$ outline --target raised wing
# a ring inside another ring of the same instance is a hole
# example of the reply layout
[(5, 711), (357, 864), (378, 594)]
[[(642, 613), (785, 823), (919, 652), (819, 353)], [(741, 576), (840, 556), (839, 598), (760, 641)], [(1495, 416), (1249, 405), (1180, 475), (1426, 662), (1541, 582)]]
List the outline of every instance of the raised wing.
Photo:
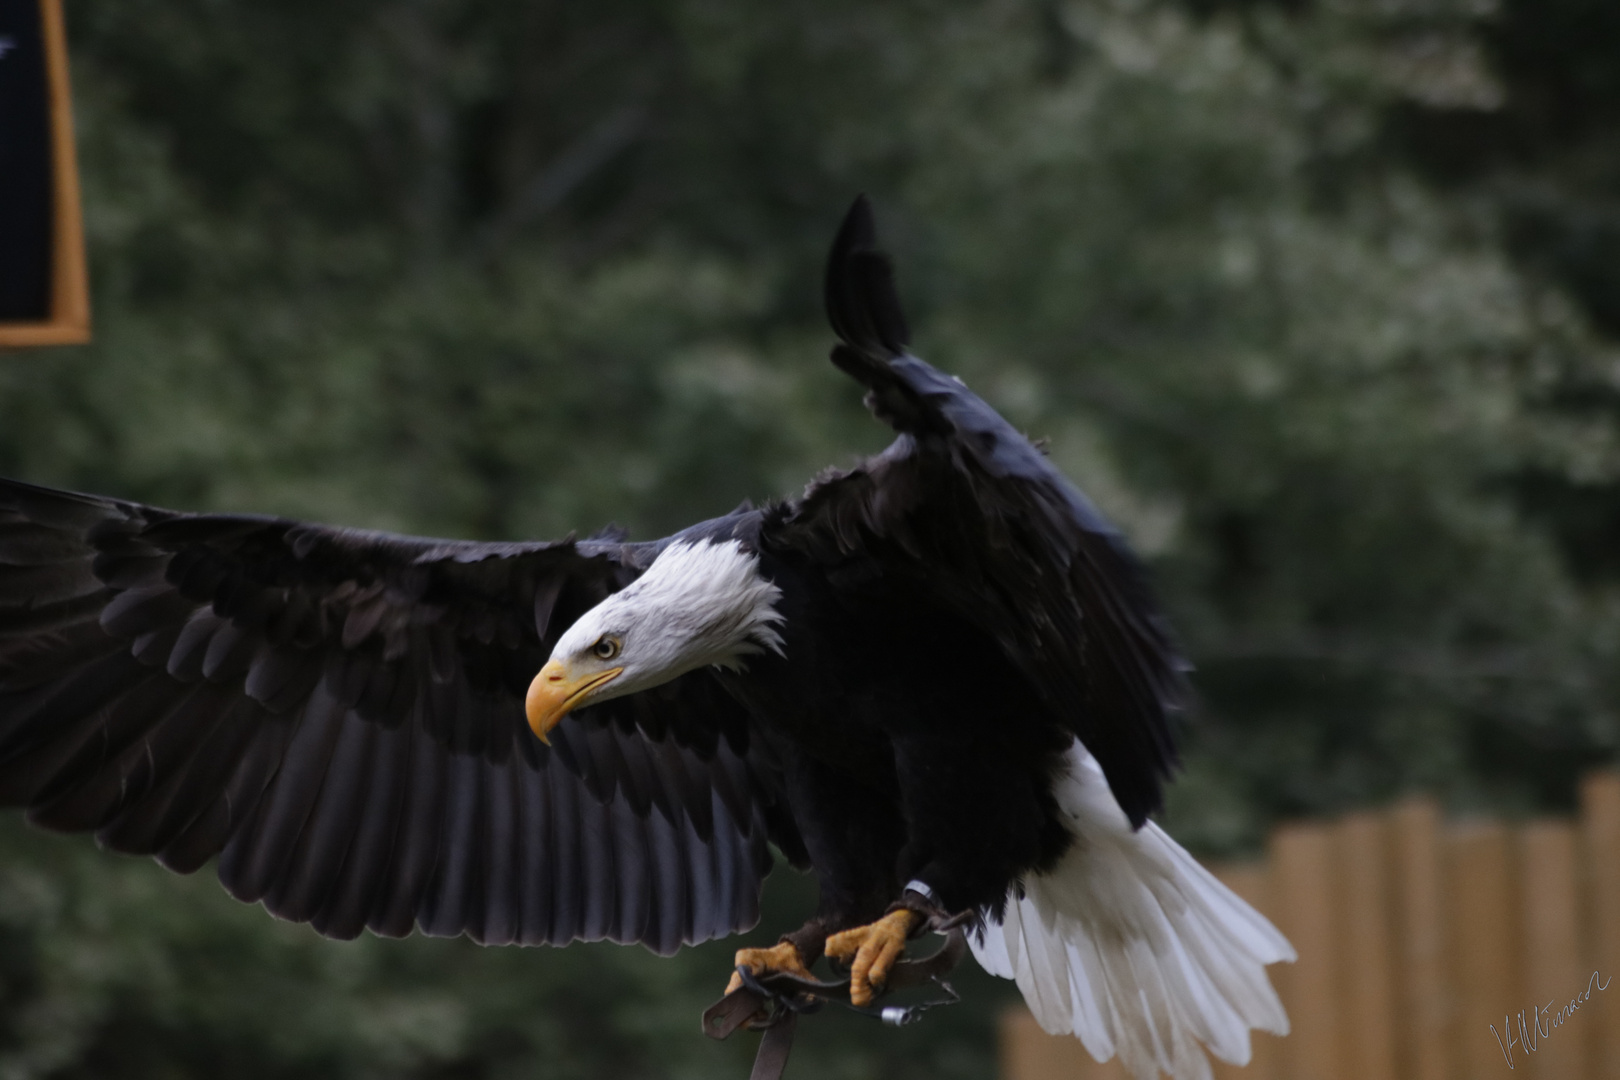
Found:
[(1022, 435), (966, 386), (907, 353), (908, 335), (887, 257), (876, 249), (870, 208), (863, 197), (849, 212), (832, 249), (825, 284), (829, 319), (841, 339), (831, 360), (868, 389), (867, 406), (901, 434), (887, 450), (850, 471), (825, 475), (784, 512), (770, 532), (773, 542), (790, 546), (828, 563), (861, 558), (877, 559), (887, 579), (906, 581), (994, 635), (1007, 655), (1042, 693), (1057, 721), (1070, 728), (1098, 760), (1120, 805), (1137, 827), (1160, 805), (1162, 783), (1176, 763), (1173, 719), (1184, 701), (1186, 663), (1182, 661), (1138, 562), (1103, 515)]
[(234, 895), (333, 936), (466, 933), (480, 942), (564, 943), (577, 938), (639, 942), (661, 953), (754, 925), (771, 832), (792, 852), (796, 833), (776, 795), (775, 772), (738, 709), (704, 673), (572, 716), (553, 733), (550, 751), (528, 731), (521, 703), (528, 683), (570, 621), (638, 574), (652, 547), (601, 541), (511, 544), (440, 541), (236, 515), (190, 515), (0, 480), (0, 805), (27, 806), (31, 820), (50, 828), (94, 831), (102, 844), (190, 873), (218, 854), (221, 883)]

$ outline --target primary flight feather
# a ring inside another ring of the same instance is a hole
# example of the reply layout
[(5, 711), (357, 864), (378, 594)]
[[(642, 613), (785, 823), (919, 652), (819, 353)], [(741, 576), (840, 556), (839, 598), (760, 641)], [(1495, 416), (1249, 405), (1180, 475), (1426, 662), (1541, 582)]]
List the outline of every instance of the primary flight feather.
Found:
[(819, 877), (817, 913), (775, 947), (738, 953), (754, 969), (805, 970), (825, 953), (852, 963), (854, 997), (867, 1000), (929, 913), (973, 911), (981, 922), (974, 949), (989, 971), (1015, 979), (1048, 1030), (1076, 1032), (1099, 1059), (1118, 1054), (1137, 1075), (1207, 1076), (1200, 1042), (1228, 1061), (1248, 1058), (1248, 1029), (1287, 1030), (1263, 966), (1293, 955), (1283, 938), (1147, 820), (1176, 762), (1174, 732), (1186, 671), (1141, 569), (1117, 532), (1027, 439), (962, 384), (912, 356), (889, 262), (877, 248), (864, 199), (846, 217), (828, 263), (826, 293), (836, 365), (866, 387), (869, 408), (898, 432), (890, 448), (849, 470), (822, 475), (798, 498), (702, 522), (659, 542), (486, 543), (434, 540), (245, 515), (189, 514), (0, 480), (0, 799), (47, 828), (93, 831), (102, 844), (190, 873), (214, 858), (227, 891), (332, 936), (464, 933), (488, 944), (610, 939), (666, 952), (753, 926), (772, 846)]

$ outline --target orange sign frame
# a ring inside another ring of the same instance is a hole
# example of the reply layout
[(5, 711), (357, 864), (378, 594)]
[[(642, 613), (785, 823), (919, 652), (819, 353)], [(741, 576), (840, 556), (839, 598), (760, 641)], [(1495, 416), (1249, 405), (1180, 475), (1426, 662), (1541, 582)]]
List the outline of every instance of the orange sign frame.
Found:
[(0, 322), (0, 347), (78, 344), (91, 340), (90, 309), (80, 190), (73, 127), (66, 36), (61, 0), (39, 0), (48, 80), (53, 187), (52, 270), (50, 312), (47, 320), (35, 322)]

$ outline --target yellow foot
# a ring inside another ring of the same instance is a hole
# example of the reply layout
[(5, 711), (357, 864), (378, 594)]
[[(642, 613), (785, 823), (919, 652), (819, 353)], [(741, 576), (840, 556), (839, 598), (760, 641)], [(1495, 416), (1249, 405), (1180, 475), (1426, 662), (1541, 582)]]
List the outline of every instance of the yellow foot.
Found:
[(888, 914), (871, 924), (843, 931), (828, 938), (825, 947), (826, 956), (834, 959), (849, 960), (852, 956), (850, 996), (852, 1003), (863, 1006), (871, 1003), (875, 989), (884, 986), (893, 965), (903, 952), (910, 931), (920, 916), (906, 909), (899, 909)]
[[(809, 980), (814, 979), (813, 975), (804, 965), (796, 948), (790, 942), (783, 942), (768, 948), (748, 948), (737, 950), (734, 959), (734, 966), (747, 968), (757, 978), (774, 972), (784, 972)], [(726, 990), (728, 994), (742, 987), (741, 975), (734, 972)]]

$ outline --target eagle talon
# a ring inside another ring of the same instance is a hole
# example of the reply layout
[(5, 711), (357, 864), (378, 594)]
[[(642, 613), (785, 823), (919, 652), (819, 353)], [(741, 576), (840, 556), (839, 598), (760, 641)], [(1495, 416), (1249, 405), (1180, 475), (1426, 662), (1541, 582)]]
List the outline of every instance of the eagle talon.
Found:
[(868, 925), (852, 928), (830, 936), (826, 942), (825, 950), (827, 957), (850, 963), (850, 1000), (857, 1006), (867, 1006), (886, 982), (892, 966), (903, 953), (909, 934), (921, 916), (907, 909), (898, 909)]
[[(757, 979), (773, 973), (787, 973), (806, 980), (813, 980), (815, 976), (805, 967), (798, 951), (792, 943), (784, 941), (768, 948), (747, 948), (738, 950), (734, 957), (734, 967), (747, 969)], [(741, 974), (734, 971), (725, 993), (729, 994), (743, 987)]]

